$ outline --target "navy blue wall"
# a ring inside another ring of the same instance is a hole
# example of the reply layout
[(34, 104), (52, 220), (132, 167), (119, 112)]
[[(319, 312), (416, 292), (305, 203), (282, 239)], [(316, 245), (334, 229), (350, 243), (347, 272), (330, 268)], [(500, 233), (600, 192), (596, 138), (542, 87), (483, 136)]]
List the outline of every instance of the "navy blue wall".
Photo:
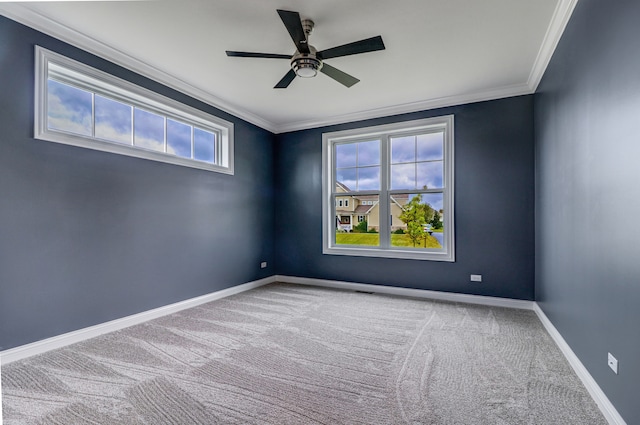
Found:
[[(273, 264), (273, 135), (225, 113), (0, 16), (0, 349), (6, 349), (272, 275), (273, 266), (261, 271), (259, 266), (261, 259)], [(235, 126), (235, 175), (231, 176), (37, 140), (33, 139), (33, 92), (35, 43), (233, 122)]]
[[(534, 156), (533, 133), (533, 96), (523, 96), (347, 124), (278, 135), (276, 147), (276, 212), (277, 270), (279, 274), (296, 276), (357, 282), (532, 300), (534, 295)], [(322, 133), (326, 132), (442, 115), (455, 114), (455, 205), (456, 263), (341, 256), (322, 254), (321, 218), (322, 188)], [(469, 283), (471, 273), (483, 275), (483, 283)]]
[[(640, 2), (633, 0), (608, 2), (595, 0), (580, 0), (535, 96), (535, 119), (537, 182), (536, 203), (536, 296), (538, 303), (616, 407), (628, 424), (640, 424), (640, 340), (638, 329), (640, 322), (640, 133)], [(607, 351), (619, 359), (620, 374), (616, 375), (607, 367)]]

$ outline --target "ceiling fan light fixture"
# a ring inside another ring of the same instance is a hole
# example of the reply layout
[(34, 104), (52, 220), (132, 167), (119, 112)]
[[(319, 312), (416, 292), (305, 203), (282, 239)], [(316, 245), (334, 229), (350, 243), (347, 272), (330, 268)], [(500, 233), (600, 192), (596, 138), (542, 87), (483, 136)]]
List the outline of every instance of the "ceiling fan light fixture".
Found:
[(322, 62), (316, 58), (312, 56), (308, 56), (295, 56), (291, 63), (292, 68), (295, 72), (297, 76), (304, 78), (310, 78), (315, 77), (322, 66)]
[(285, 54), (230, 51), (226, 51), (227, 56), (253, 58), (290, 59), (290, 68), (281, 80), (275, 85), (274, 89), (286, 89), (296, 77), (307, 78), (314, 78), (319, 71), (346, 87), (351, 87), (360, 81), (356, 78), (328, 64), (323, 64), (323, 60), (386, 49), (381, 36), (377, 36), (338, 46), (318, 52), (309, 42), (309, 37), (314, 27), (314, 22), (309, 19), (301, 19), (299, 12), (276, 9), (296, 48), (295, 52), (292, 57)]

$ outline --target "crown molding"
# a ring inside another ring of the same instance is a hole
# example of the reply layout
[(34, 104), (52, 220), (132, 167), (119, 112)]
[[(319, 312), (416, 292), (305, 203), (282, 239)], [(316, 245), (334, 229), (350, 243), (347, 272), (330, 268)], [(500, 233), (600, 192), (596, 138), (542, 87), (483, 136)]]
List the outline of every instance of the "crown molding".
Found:
[(527, 82), (531, 92), (535, 92), (543, 76), (552, 57), (564, 31), (579, 0), (560, 0), (557, 5), (545, 35)]
[(283, 133), (344, 123), (433, 109), (491, 100), (535, 93), (572, 14), (579, 0), (559, 0), (542, 42), (526, 84), (515, 85), (496, 88), (479, 92), (398, 105), (325, 118), (320, 120), (305, 120), (275, 126), (275, 133)]
[(275, 128), (275, 133), (282, 133), (321, 127), (384, 117), (433, 109), (460, 105), (477, 102), (486, 101), (522, 95), (532, 94), (533, 92), (527, 84), (506, 86), (483, 91), (466, 94), (445, 97), (410, 103), (400, 104), (388, 107), (367, 110), (354, 113), (339, 115), (316, 120), (307, 120), (278, 125)]
[(147, 63), (131, 56), (102, 42), (70, 28), (29, 8), (23, 4), (0, 2), (0, 14), (8, 18), (60, 40), (153, 80), (246, 121), (274, 133), (275, 128), (274, 124), (258, 116), (236, 106), (210, 93), (200, 89), (186, 82)]
[(320, 119), (304, 120), (285, 123), (274, 123), (194, 86), (153, 66), (82, 33), (67, 27), (31, 9), (23, 4), (11, 3), (0, 3), (0, 14), (39, 31), (163, 84), (264, 129), (276, 134), (384, 117), (477, 102), (530, 94), (535, 93), (578, 0), (559, 0), (526, 83), (522, 84), (500, 87), (478, 92), (445, 97), (378, 108), (341, 115), (332, 116)]

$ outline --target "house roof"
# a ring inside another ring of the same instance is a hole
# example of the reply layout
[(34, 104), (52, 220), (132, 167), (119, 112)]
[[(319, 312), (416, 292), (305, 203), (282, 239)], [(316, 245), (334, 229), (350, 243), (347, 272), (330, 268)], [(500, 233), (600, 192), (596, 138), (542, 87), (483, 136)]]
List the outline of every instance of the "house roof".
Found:
[(350, 192), (352, 190), (349, 187), (342, 183), (338, 181), (336, 181), (336, 187), (346, 192)]
[(401, 208), (408, 202), (408, 198), (409, 198), (408, 194), (396, 194), (392, 196), (391, 195), (391, 200)]
[(359, 205), (354, 211), (354, 213), (361, 215), (364, 215), (369, 213), (373, 207), (375, 207), (376, 204), (372, 205)]

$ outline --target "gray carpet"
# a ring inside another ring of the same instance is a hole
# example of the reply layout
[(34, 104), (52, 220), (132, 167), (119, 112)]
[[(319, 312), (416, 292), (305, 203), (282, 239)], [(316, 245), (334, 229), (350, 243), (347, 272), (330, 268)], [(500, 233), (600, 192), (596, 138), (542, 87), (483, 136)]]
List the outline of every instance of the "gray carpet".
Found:
[(2, 368), (3, 413), (6, 425), (31, 424), (402, 424), (607, 424), (599, 410), (533, 312), (282, 284), (273, 284), (7, 365)]

